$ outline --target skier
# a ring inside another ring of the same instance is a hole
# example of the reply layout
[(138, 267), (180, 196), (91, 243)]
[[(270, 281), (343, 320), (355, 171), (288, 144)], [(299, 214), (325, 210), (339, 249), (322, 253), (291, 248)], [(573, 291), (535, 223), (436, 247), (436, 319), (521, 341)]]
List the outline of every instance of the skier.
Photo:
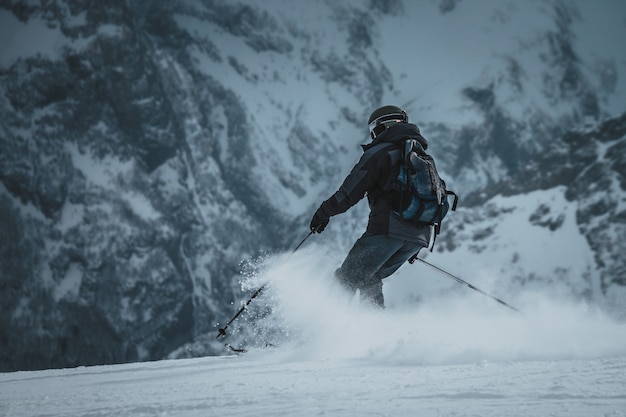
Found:
[(353, 294), (359, 289), (361, 298), (380, 308), (384, 308), (383, 279), (392, 275), (404, 262), (429, 244), (432, 226), (424, 225), (418, 226), (404, 220), (392, 211), (392, 199), (389, 189), (389, 183), (394, 171), (394, 165), (398, 159), (400, 145), (409, 136), (414, 137), (425, 150), (428, 142), (421, 134), (417, 125), (408, 123), (407, 113), (398, 106), (388, 105), (377, 109), (371, 115), (368, 122), (372, 142), (363, 146), (364, 153), (337, 191), (329, 198), (323, 202), (314, 214), (310, 223), (311, 230), (320, 233), (324, 230), (332, 216), (345, 212), (363, 198), (367, 194), (370, 210), (369, 219), (366, 231), (354, 244), (340, 268), (336, 270), (335, 275), (340, 284)]

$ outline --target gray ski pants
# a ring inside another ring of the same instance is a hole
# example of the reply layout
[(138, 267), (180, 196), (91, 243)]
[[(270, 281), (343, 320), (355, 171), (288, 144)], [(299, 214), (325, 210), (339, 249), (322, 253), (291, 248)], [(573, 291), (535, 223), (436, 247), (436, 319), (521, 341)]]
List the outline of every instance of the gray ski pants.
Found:
[(340, 268), (335, 271), (336, 279), (347, 289), (353, 293), (358, 289), (362, 297), (376, 306), (384, 308), (383, 284), (382, 280), (391, 275), (406, 261), (423, 247), (421, 243), (408, 241), (371, 233), (366, 231), (354, 244)]

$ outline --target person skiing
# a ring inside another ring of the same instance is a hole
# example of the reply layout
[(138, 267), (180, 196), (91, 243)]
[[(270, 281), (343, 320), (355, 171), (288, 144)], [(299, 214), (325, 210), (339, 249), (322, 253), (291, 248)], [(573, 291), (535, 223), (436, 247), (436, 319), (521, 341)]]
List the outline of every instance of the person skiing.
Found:
[(399, 269), (402, 264), (429, 244), (431, 236), (431, 226), (414, 224), (404, 219), (392, 210), (393, 198), (390, 192), (390, 183), (400, 157), (400, 149), (407, 137), (414, 138), (425, 151), (428, 145), (417, 125), (409, 123), (407, 113), (401, 108), (390, 104), (376, 109), (369, 118), (368, 124), (372, 141), (368, 144), (362, 146), (364, 153), (335, 193), (321, 204), (312, 217), (310, 224), (311, 231), (319, 233), (324, 231), (332, 216), (345, 212), (359, 201), (367, 194), (370, 211), (367, 229), (356, 241), (342, 264), (335, 272), (335, 277), (341, 285), (353, 294), (358, 290), (362, 299), (380, 308), (384, 308), (383, 284), (382, 280), (390, 276)]

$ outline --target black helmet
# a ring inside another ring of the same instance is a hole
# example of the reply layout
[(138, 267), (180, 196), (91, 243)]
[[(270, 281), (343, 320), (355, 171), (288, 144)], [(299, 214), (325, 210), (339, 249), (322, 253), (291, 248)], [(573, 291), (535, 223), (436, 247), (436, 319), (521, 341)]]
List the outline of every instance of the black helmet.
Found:
[(368, 125), (372, 138), (374, 138), (392, 124), (399, 123), (408, 123), (408, 116), (406, 112), (399, 107), (392, 105), (388, 105), (379, 108), (371, 114), (368, 121)]

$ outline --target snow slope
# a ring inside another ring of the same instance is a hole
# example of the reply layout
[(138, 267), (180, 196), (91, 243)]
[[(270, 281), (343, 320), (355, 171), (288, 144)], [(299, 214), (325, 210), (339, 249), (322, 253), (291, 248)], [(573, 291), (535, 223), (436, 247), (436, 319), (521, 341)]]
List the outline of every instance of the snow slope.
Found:
[[(511, 299), (524, 314), (518, 314), (465, 287), (457, 293), (445, 288), (418, 302), (403, 302), (397, 296), (387, 310), (374, 310), (338, 289), (332, 278), (332, 271), (342, 254), (328, 252), (313, 239), (293, 254), (261, 259), (242, 285), (251, 289), (268, 282), (267, 288), (229, 330), (227, 343), (245, 343), (249, 350), (244, 356), (226, 356), (0, 374), (0, 414), (6, 416), (223, 416), (314, 416), (319, 415), (364, 416), (626, 416), (626, 333), (623, 325), (592, 306), (566, 297), (526, 292)], [(197, 343), (220, 345), (213, 333)], [(423, 276), (422, 285), (427, 288), (429, 279)]]
[(8, 417), (45, 415), (50, 416), (231, 416), (317, 416), (326, 415), (349, 416), (582, 416), (606, 416), (617, 417), (626, 415), (626, 357), (578, 360), (516, 362), (481, 362), (462, 365), (418, 366), (386, 366), (376, 361), (354, 360), (347, 361), (327, 360), (321, 361), (283, 362), (269, 355), (252, 355), (248, 357), (217, 357), (47, 371), (20, 372), (0, 375), (0, 413)]

